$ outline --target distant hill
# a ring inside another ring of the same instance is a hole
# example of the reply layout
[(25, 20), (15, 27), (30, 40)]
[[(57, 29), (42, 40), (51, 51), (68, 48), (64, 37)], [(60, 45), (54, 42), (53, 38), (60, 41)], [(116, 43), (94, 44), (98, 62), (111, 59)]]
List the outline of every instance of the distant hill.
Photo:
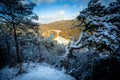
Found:
[(54, 38), (58, 36), (60, 36), (67, 39), (71, 40), (71, 37), (74, 36), (75, 40), (77, 40), (81, 32), (79, 28), (77, 28), (71, 29), (71, 28), (74, 22), (75, 24), (75, 21), (73, 20), (61, 20), (63, 21), (59, 21), (47, 24), (41, 24), (43, 25), (39, 26), (39, 30), (40, 28), (42, 32), (42, 36), (47, 38), (50, 37), (51, 34), (54, 34), (55, 35)]

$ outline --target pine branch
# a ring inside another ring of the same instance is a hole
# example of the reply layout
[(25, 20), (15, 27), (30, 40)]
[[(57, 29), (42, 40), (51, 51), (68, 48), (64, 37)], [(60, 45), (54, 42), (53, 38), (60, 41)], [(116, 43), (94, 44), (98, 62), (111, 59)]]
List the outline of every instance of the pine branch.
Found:
[[(11, 21), (10, 21), (6, 18), (2, 16), (0, 16), (0, 18), (4, 19), (5, 21), (2, 22), (7, 22), (11, 23)], [(1, 21), (2, 21), (2, 20), (1, 19)]]

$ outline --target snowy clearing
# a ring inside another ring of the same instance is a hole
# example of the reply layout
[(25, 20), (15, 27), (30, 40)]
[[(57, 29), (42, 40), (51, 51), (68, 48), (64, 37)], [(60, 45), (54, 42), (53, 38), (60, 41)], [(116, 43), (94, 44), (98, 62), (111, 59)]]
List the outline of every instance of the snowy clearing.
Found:
[[(1, 80), (6, 80), (10, 79), (4, 76), (7, 75), (5, 76), (10, 75), (11, 75), (10, 80), (76, 80), (74, 78), (67, 74), (66, 74), (62, 71), (57, 70), (54, 68), (53, 68), (49, 65), (43, 65), (45, 64), (40, 65), (32, 63), (33, 64), (29, 64), (29, 66), (27, 65), (26, 67), (26, 64), (23, 64), (23, 66), (27, 71), (27, 73), (16, 76), (15, 77), (15, 73), (14, 75), (11, 74), (16, 72), (15, 71), (15, 69), (11, 68), (12, 69), (8, 68), (8, 67), (3, 70), (0, 70), (0, 75), (2, 75), (0, 79)], [(13, 69), (14, 71), (12, 71)], [(17, 73), (17, 70), (16, 71)]]

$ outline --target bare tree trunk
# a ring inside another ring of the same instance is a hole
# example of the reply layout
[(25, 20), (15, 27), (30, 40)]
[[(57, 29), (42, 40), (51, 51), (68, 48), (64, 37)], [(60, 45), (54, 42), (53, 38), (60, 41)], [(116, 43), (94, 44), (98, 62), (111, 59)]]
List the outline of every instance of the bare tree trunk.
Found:
[(13, 22), (13, 28), (15, 41), (16, 51), (18, 61), (16, 62), (20, 63), (21, 61), (19, 52), (19, 48), (17, 39), (16, 30), (15, 24)]

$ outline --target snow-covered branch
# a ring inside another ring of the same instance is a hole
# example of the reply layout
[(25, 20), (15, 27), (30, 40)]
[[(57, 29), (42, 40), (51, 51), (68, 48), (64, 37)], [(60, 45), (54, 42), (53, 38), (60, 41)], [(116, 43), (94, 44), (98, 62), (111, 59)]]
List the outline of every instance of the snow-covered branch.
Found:
[(69, 47), (66, 47), (66, 52), (63, 56), (64, 60), (66, 57), (67, 59), (69, 55), (72, 55), (72, 51), (75, 50), (82, 48), (81, 39), (82, 41), (83, 32), (82, 32), (79, 38), (76, 42), (73, 41)]

